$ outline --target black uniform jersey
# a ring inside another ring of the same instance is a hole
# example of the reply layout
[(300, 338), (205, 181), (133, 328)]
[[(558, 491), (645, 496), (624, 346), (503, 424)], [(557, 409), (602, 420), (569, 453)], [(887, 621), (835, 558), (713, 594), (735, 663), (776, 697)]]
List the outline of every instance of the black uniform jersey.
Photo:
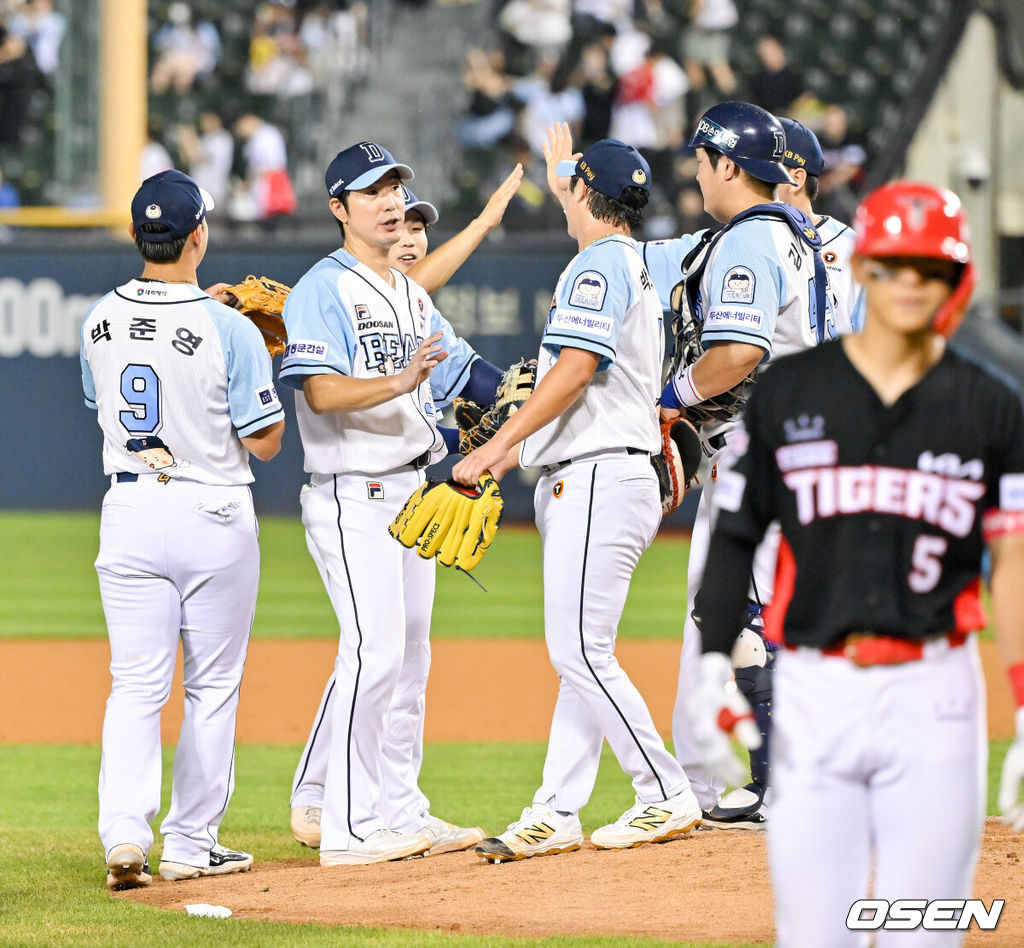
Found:
[(706, 649), (727, 651), (741, 623), (731, 614), (744, 597), (732, 588), (748, 578), (722, 575), (737, 564), (724, 550), (752, 548), (772, 519), (780, 520), (783, 537), (768, 631), (780, 631), (787, 644), (825, 648), (853, 631), (913, 639), (984, 625), (979, 595), (984, 519), (991, 524), (1012, 510), (1018, 524), (1024, 507), (1024, 412), (1018, 394), (980, 367), (947, 349), (940, 361), (895, 403), (887, 407), (846, 356), (840, 340), (777, 361), (759, 378), (736, 449), (748, 445), (732, 471), (721, 472), (716, 489), (717, 523), (698, 606)]

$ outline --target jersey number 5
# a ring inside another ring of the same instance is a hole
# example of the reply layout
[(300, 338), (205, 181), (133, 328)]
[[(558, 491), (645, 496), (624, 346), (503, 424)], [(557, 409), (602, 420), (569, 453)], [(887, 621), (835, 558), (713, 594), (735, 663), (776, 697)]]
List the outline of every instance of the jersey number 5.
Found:
[(151, 365), (128, 364), (121, 374), (120, 387), (121, 395), (131, 409), (119, 412), (119, 421), (129, 433), (135, 435), (154, 435), (160, 428), (160, 381)]
[(945, 553), (949, 544), (945, 538), (937, 536), (919, 535), (915, 542), (912, 555), (912, 568), (908, 576), (908, 584), (911, 590), (920, 594), (926, 593), (934, 589), (941, 577), (942, 571), (941, 558)]

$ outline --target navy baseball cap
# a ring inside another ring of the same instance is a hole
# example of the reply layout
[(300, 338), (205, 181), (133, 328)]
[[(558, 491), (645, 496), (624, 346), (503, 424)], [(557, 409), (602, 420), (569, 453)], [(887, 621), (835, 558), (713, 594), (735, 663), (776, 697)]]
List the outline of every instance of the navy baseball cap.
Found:
[(637, 187), (649, 193), (651, 172), (647, 162), (634, 147), (616, 139), (602, 139), (589, 147), (577, 161), (569, 160), (560, 161), (556, 167), (556, 173), (563, 178), (578, 174), (588, 186), (613, 199), (619, 200), (627, 187)]
[(359, 190), (370, 186), (390, 170), (396, 170), (402, 180), (412, 180), (414, 176), (412, 169), (406, 165), (397, 162), (389, 151), (376, 143), (365, 141), (356, 144), (338, 153), (329, 165), (325, 174), (325, 183), (329, 196), (334, 197), (344, 191)]
[(824, 158), (820, 144), (815, 134), (800, 122), (787, 118), (780, 118), (779, 120), (784, 129), (786, 138), (786, 147), (782, 163), (789, 168), (803, 168), (809, 175), (820, 176), (824, 170)]
[[(202, 222), (208, 211), (214, 209), (214, 201), (211, 195), (186, 174), (176, 170), (167, 170), (147, 178), (138, 189), (131, 203), (132, 221), (137, 233), (143, 236), (148, 243), (168, 242), (188, 235)], [(167, 226), (167, 230), (154, 233), (143, 233), (139, 228), (145, 223), (159, 223)]]
[(426, 224), (431, 225), (436, 224), (439, 218), (439, 214), (435, 206), (428, 202), (418, 199), (414, 193), (407, 187), (403, 185), (406, 197), (405, 206), (405, 212), (416, 210), (422, 216)]

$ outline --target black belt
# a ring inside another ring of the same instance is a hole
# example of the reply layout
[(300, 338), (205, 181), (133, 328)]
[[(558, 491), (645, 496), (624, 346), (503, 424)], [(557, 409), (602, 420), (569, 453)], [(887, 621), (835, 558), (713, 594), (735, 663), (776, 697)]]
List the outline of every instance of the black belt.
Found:
[[(140, 475), (136, 473), (120, 472), (116, 472), (115, 479), (117, 483), (134, 483), (139, 481)], [(172, 478), (164, 472), (156, 475), (154, 479), (161, 484), (166, 484), (171, 482)]]
[(430, 460), (431, 450), (429, 449), (409, 463), (418, 468), (423, 468), (429, 465)]
[(725, 433), (721, 433), (706, 439), (706, 442), (713, 451), (718, 451), (725, 447), (727, 443)]
[[(590, 458), (572, 458), (552, 464), (540, 466), (543, 474), (550, 474), (567, 466)], [(650, 455), (650, 452), (646, 450), (632, 447), (627, 447), (624, 452), (629, 455)], [(608, 453), (614, 453), (615, 449), (611, 449)], [(600, 452), (594, 452), (595, 455)]]

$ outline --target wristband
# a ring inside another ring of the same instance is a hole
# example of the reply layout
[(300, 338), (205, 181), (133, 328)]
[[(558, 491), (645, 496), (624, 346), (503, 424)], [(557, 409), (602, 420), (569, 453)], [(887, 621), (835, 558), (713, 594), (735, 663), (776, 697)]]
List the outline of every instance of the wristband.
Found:
[(1024, 707), (1024, 660), (1011, 665), (1008, 669), (1008, 673), (1010, 680), (1011, 688), (1013, 692), (1018, 709)]
[(671, 379), (665, 386), (658, 402), (662, 408), (677, 410), (683, 407), (676, 397)]
[(675, 394), (681, 405), (685, 407), (691, 407), (703, 402), (705, 398), (694, 385), (692, 378), (693, 365), (688, 365), (681, 373), (672, 379), (672, 386)]

